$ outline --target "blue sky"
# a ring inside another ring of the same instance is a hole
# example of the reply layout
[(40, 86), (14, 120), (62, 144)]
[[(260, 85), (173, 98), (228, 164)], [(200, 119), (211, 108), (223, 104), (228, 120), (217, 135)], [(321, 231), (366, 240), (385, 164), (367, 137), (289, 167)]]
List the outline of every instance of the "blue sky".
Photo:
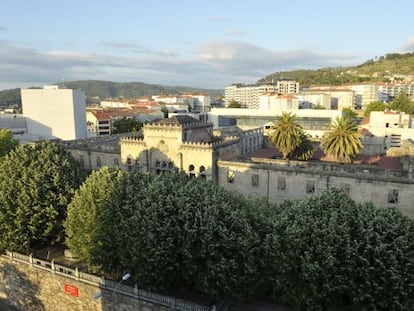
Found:
[(56, 82), (89, 79), (129, 82), (136, 81), (155, 84), (189, 86), (208, 88), (222, 88), (235, 82), (252, 83), (273, 72), (297, 69), (313, 69), (360, 64), (368, 59), (394, 52), (414, 52), (414, 25), (413, 20), (414, 2), (410, 0), (378, 1), (362, 0), (333, 1), (223, 0), (190, 1), (186, 0), (132, 1), (87, 0), (57, 1), (1, 0), (0, 5), (0, 89), (35, 86)]

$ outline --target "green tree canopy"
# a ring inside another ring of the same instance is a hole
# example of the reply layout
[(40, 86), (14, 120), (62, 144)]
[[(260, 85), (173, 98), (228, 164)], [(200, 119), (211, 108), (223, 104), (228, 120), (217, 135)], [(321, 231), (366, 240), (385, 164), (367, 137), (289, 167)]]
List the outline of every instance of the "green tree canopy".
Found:
[(230, 100), (229, 101), (229, 102), (227, 106), (227, 108), (241, 108), (241, 103), (236, 100), (232, 99)]
[(142, 126), (142, 122), (139, 121), (134, 118), (130, 118), (124, 117), (123, 118), (115, 120), (113, 123), (113, 132), (114, 134), (121, 133), (131, 132), (140, 130)]
[(352, 120), (356, 119), (358, 116), (358, 115), (355, 111), (350, 108), (343, 108), (342, 110), (344, 117)]
[(369, 118), (371, 111), (383, 111), (389, 108), (388, 104), (382, 102), (376, 101), (375, 102), (371, 102), (371, 103), (367, 105), (364, 111), (364, 116)]
[(18, 142), (17, 140), (13, 138), (13, 136), (12, 132), (8, 129), (0, 129), (0, 157), (4, 156), (5, 155), (10, 151), (17, 147), (18, 146)]
[(414, 279), (413, 263), (414, 243), (412, 239), (414, 232), (414, 222), (395, 209), (376, 208), (370, 204), (358, 204), (341, 191), (336, 189), (330, 189), (318, 196), (286, 203), (274, 211), (272, 216), (273, 224), (271, 232), (263, 243), (265, 264), (264, 276), (274, 298), (283, 297), (285, 302), (302, 310), (336, 310), (338, 306), (347, 306), (351, 310), (411, 310), (414, 305), (414, 287), (408, 286)]
[(331, 125), (329, 131), (324, 133), (321, 142), (320, 146), (323, 151), (327, 154), (333, 156), (335, 160), (341, 163), (351, 162), (352, 158), (356, 156), (359, 152), (362, 147), (362, 143), (360, 139), (361, 135), (358, 131), (356, 123), (349, 119), (345, 118), (341, 118), (337, 117)]
[(91, 264), (93, 256), (101, 245), (100, 241), (97, 238), (97, 231), (102, 222), (104, 214), (110, 203), (114, 194), (116, 187), (118, 187), (123, 174), (120, 169), (110, 169), (106, 166), (97, 171), (93, 171), (82, 186), (76, 192), (71, 202), (68, 207), (67, 218), (65, 222), (66, 242), (67, 246), (77, 254), (79, 258)]
[(398, 96), (394, 98), (394, 100), (389, 104), (389, 108), (393, 110), (404, 112), (408, 114), (414, 114), (414, 103), (408, 96), (405, 92), (400, 92)]
[[(370, 204), (358, 204), (340, 190), (330, 189), (317, 196), (285, 203), (279, 206), (260, 201), (252, 201), (227, 191), (211, 182), (196, 178), (189, 178), (182, 173), (176, 172), (153, 176), (134, 172), (120, 175), (115, 171), (103, 170), (90, 177), (78, 194), (73, 212), (82, 215), (83, 200), (89, 211), (99, 211), (96, 215), (96, 229), (87, 222), (79, 220), (79, 226), (84, 226), (87, 231), (77, 230), (83, 236), (89, 231), (94, 237), (96, 248), (84, 248), (105, 270), (130, 271), (142, 287), (159, 291), (171, 291), (184, 285), (216, 299), (224, 298), (263, 299), (287, 304), (302, 310), (328, 310), (346, 306), (353, 310), (412, 310), (414, 303), (414, 273), (414, 222), (401, 214), (398, 210), (376, 208)], [(94, 185), (109, 191), (93, 190)], [(109, 186), (102, 185), (112, 177)], [(92, 217), (93, 213), (89, 213), (84, 217)]]
[(25, 251), (34, 245), (38, 246), (61, 241), (64, 235), (63, 221), (66, 217), (67, 206), (71, 200), (74, 193), (84, 179), (85, 173), (78, 163), (62, 146), (48, 142), (44, 142), (36, 145), (21, 145), (4, 156), (0, 162), (0, 250), (9, 249), (7, 250)]
[(279, 117), (274, 130), (270, 135), (270, 140), (281, 153), (282, 151), (283, 159), (286, 159), (290, 157), (300, 159), (300, 158), (307, 159), (311, 157), (313, 153), (313, 147), (308, 140), (304, 133), (303, 129), (298, 123), (295, 114), (288, 112), (283, 112), (281, 117)]

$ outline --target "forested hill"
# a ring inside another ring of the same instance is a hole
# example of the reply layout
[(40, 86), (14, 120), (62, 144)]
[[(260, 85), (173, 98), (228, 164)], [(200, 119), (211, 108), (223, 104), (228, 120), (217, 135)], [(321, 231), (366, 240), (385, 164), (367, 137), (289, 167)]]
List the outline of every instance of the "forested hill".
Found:
[[(197, 93), (201, 93), (209, 95), (213, 97), (222, 96), (224, 91), (222, 90), (206, 89), (186, 87), (176, 86), (167, 86), (151, 84), (147, 84), (142, 82), (134, 82), (122, 83), (106, 81), (90, 80), (83, 80), (79, 81), (73, 81), (61, 83), (55, 83), (61, 87), (73, 89), (82, 89), (87, 94), (87, 103), (96, 102), (103, 99), (114, 98), (124, 98), (128, 99), (146, 96), (157, 95), (162, 93), (171, 94), (180, 94), (188, 92)], [(8, 106), (14, 104), (21, 108), (20, 89), (8, 90), (0, 91), (0, 106)]]
[(404, 54), (392, 53), (371, 59), (360, 65), (351, 67), (346, 67), (326, 68), (315, 70), (300, 70), (280, 72), (273, 73), (259, 80), (258, 83), (266, 83), (282, 79), (292, 79), (299, 82), (301, 86), (327, 84), (337, 85), (345, 83), (353, 83), (370, 81), (373, 82), (387, 82), (392, 75), (410, 75), (414, 76), (414, 52)]

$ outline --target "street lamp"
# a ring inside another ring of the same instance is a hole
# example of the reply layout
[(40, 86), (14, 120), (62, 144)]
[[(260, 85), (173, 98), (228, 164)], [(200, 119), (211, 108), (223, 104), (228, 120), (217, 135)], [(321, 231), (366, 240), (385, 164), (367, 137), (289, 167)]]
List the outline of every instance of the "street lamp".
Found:
[[(131, 274), (129, 273), (127, 273), (123, 275), (121, 280), (118, 283), (114, 290), (114, 293), (116, 293), (118, 288), (122, 282), (128, 280), (131, 276)], [(98, 292), (96, 293), (92, 296), (94, 299), (98, 299), (103, 296), (103, 293), (102, 292)]]

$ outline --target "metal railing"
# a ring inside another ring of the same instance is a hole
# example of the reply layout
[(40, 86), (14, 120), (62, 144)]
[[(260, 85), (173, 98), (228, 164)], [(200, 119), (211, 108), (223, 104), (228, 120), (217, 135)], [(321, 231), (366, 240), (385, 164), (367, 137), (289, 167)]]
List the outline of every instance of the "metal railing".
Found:
[(188, 311), (210, 311), (216, 308), (197, 304), (188, 301), (154, 293), (141, 289), (136, 286), (132, 287), (101, 277), (74, 269), (54, 263), (54, 261), (48, 261), (36, 258), (31, 255), (27, 256), (19, 253), (6, 251), (6, 254), (2, 254), (1, 256), (10, 260), (25, 263), (34, 267), (38, 268), (83, 282), (97, 286), (107, 290), (128, 296), (137, 299), (167, 307), (173, 310)]

